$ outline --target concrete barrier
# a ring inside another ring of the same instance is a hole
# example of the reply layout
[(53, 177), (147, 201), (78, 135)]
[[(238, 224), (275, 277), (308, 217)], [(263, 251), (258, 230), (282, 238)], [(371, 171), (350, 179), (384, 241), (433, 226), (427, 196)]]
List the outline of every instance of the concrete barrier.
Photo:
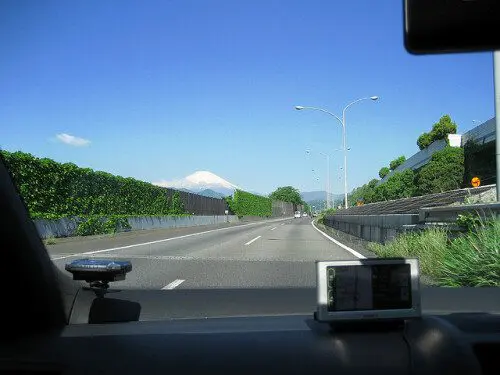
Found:
[[(237, 216), (231, 215), (215, 215), (211, 216), (152, 216), (130, 217), (128, 220), (132, 230), (160, 229), (165, 228), (173, 228), (220, 224), (228, 222), (232, 223), (240, 221)], [(41, 238), (45, 239), (52, 237), (68, 237), (73, 236), (81, 219), (76, 218), (63, 218), (55, 220), (39, 219), (34, 220), (35, 225)]]
[(371, 242), (385, 243), (395, 238), (399, 233), (407, 231), (408, 227), (419, 223), (419, 214), (399, 214), (377, 215), (345, 215), (337, 214), (325, 217), (324, 221), (325, 225), (355, 236)]

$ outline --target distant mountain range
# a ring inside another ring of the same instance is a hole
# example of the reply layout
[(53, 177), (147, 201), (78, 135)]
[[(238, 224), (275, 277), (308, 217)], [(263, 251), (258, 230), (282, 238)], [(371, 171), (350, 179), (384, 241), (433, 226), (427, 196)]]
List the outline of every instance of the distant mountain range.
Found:
[[(311, 191), (309, 192), (302, 192), (301, 195), (302, 199), (309, 204), (310, 202), (315, 201), (326, 201), (326, 191)], [(330, 196), (331, 200), (336, 202), (340, 200), (343, 200), (343, 194), (331, 194)]]
[(223, 194), (219, 192), (215, 191), (211, 189), (205, 189), (195, 193), (197, 194), (208, 197), (214, 198), (218, 198), (220, 199), (225, 197), (226, 195)]

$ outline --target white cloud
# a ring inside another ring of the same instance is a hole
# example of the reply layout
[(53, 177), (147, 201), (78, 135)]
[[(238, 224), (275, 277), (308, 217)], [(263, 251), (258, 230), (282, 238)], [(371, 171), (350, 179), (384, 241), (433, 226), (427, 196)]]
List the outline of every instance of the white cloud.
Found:
[(92, 141), (83, 138), (77, 137), (65, 133), (61, 133), (56, 135), (57, 140), (63, 143), (73, 146), (77, 147), (81, 147), (89, 145)]

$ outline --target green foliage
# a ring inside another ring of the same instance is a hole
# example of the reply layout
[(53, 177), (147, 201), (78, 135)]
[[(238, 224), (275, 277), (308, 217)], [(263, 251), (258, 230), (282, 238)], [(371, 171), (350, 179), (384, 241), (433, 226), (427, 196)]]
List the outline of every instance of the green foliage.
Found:
[(474, 230), (479, 226), (483, 223), (482, 222), (480, 218), (477, 214), (466, 213), (464, 214), (459, 214), (456, 221), (456, 224), (469, 232), (473, 231)]
[(284, 187), (279, 187), (273, 192), (268, 196), (273, 200), (288, 202), (299, 205), (304, 203), (301, 197), (299, 190), (291, 186), (286, 186)]
[(457, 128), (456, 122), (455, 124), (449, 115), (443, 115), (437, 123), (434, 124), (432, 129), (429, 133), (425, 133), (420, 136), (417, 141), (417, 144), (420, 150), (421, 150), (427, 147), (436, 140), (445, 139), (448, 134), (456, 134)]
[(114, 215), (109, 217), (93, 216), (83, 218), (76, 228), (75, 235), (79, 236), (83, 236), (103, 234), (111, 234), (115, 233), (119, 231), (131, 229), (126, 217)]
[(420, 135), (417, 140), (417, 144), (420, 150), (422, 150), (428, 147), (433, 141), (432, 137), (430, 133), (424, 133)]
[(177, 215), (185, 213), (184, 205), (183, 204), (180, 198), (180, 196), (179, 192), (175, 192), (172, 197), (172, 201), (170, 207), (169, 212), (174, 215)]
[(410, 197), (415, 195), (416, 191), (414, 180), (415, 180), (415, 174), (410, 168), (401, 172), (394, 172), (384, 183), (377, 185), (378, 180), (374, 179), (361, 187), (356, 189), (349, 195), (348, 200), (350, 205), (353, 206), (362, 201), (364, 204), (376, 202)]
[(376, 187), (374, 194), (374, 198), (382, 198), (385, 200), (390, 200), (410, 197), (414, 195), (416, 190), (414, 182), (415, 174), (411, 169), (407, 169), (402, 172), (396, 172), (388, 178), (386, 182)]
[(447, 248), (447, 243), (448, 239), (446, 231), (441, 229), (427, 229), (429, 230), (418, 232), (411, 232), (400, 235), (390, 242), (385, 245), (374, 243), (369, 245), (370, 249), (376, 254), (381, 257), (416, 257), (419, 259), (420, 269), (423, 274), (435, 277), (440, 275), (439, 266), (444, 258)]
[(368, 183), (355, 189), (348, 196), (348, 202), (349, 206), (356, 206), (357, 202), (367, 203), (371, 203), (376, 201), (374, 198), (375, 191), (378, 181), (377, 179), (373, 179)]
[(390, 171), (391, 170), (387, 167), (382, 167), (379, 171), (379, 177), (382, 179), (388, 175)]
[(255, 216), (268, 217), (272, 216), (272, 200), (269, 198), (260, 196), (246, 192), (237, 189), (235, 192), (233, 197), (226, 197), (226, 201), (229, 206), (231, 211), (240, 217), (245, 216)]
[(439, 280), (440, 284), (444, 286), (461, 287), (471, 287), (500, 286), (500, 221), (489, 222), (489, 225), (483, 225), (476, 230), (453, 240), (445, 257), (442, 264)]
[(451, 117), (448, 115), (443, 115), (437, 123), (434, 124), (432, 129), (431, 134), (434, 140), (445, 139), (448, 134), (456, 134), (457, 128), (456, 123), (452, 121)]
[(318, 215), (318, 217), (317, 222), (324, 225), (325, 224), (324, 221), (325, 217), (331, 215), (335, 214), (336, 211), (338, 211), (334, 208), (330, 208), (330, 209), (325, 210)]
[(184, 212), (178, 193), (172, 197), (172, 202), (168, 197), (166, 189), (141, 181), (130, 178), (125, 178), (86, 168), (80, 168), (70, 163), (61, 164), (49, 159), (40, 159), (26, 153), (20, 152), (13, 153), (0, 151), (25, 202), (32, 217), (58, 218), (66, 216), (151, 215), (159, 215), (180, 214)]
[(381, 257), (418, 257), (422, 273), (432, 277), (440, 286), (467, 287), (500, 286), (500, 220), (495, 220), (473, 226), (474, 229), (450, 241), (445, 229), (431, 229), (419, 232), (412, 232), (401, 235), (386, 245), (371, 244), (369, 248)]
[(460, 188), (463, 182), (464, 170), (464, 152), (462, 148), (458, 148), (447, 146), (444, 149), (433, 154), (430, 162), (420, 169), (416, 178), (416, 182), (418, 193), (425, 194), (437, 193)]
[(390, 170), (393, 171), (399, 166), (405, 162), (406, 161), (406, 157), (405, 156), (401, 156), (395, 159), (390, 162)]
[(43, 241), (45, 245), (53, 245), (57, 243), (55, 238), (53, 237), (49, 237), (44, 240)]

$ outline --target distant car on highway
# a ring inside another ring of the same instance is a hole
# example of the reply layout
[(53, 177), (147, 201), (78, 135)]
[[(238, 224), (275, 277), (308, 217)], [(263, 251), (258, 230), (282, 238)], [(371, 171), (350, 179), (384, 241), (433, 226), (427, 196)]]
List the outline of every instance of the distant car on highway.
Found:
[(300, 211), (295, 211), (294, 218), (301, 218), (301, 215)]
[(302, 215), (302, 217), (307, 217), (308, 215), (308, 214), (304, 212)]

